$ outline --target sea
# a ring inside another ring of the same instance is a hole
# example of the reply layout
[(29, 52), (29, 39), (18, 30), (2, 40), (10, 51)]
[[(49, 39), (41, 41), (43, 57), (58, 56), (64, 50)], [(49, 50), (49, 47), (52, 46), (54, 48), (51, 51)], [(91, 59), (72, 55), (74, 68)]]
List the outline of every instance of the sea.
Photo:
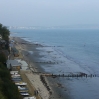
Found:
[[(91, 74), (97, 76), (95, 77), (78, 77), (80, 78), (75, 77), (71, 77), (69, 78), (65, 77), (61, 77), (58, 79), (58, 83), (62, 84), (62, 88), (58, 88), (61, 90), (60, 92), (62, 99), (99, 99), (99, 29), (10, 29), (11, 33), (10, 37), (11, 36), (21, 37), (23, 39), (36, 44), (40, 44), (44, 46), (45, 47), (40, 47), (37, 49), (41, 50), (40, 56), (41, 55), (45, 56), (38, 59), (43, 62), (44, 61), (48, 62), (49, 61), (53, 62), (56, 64), (41, 65), (42, 68), (47, 72), (55, 74), (66, 74), (64, 75), (72, 74), (85, 73), (89, 75)], [(68, 96), (69, 98), (66, 97)]]

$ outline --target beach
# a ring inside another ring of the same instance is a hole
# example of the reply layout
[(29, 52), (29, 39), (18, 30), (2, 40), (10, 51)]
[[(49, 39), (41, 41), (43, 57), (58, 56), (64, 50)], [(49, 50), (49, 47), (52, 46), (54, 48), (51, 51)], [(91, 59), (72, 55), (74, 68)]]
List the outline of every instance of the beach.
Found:
[[(46, 72), (41, 68), (39, 64), (36, 64), (37, 61), (40, 61), (35, 58), (39, 57), (43, 57), (39, 55), (39, 51), (35, 48), (43, 46), (39, 44), (34, 44), (24, 40), (18, 37), (11, 37), (10, 39), (15, 41), (14, 44), (15, 42), (15, 46), (19, 52), (20, 56), (19, 54), (19, 58), (22, 60), (24, 60), (28, 63), (29, 67), (28, 70), (20, 70), (20, 73), (23, 79), (23, 81), (27, 82), (28, 83), (27, 88), (28, 86), (29, 90), (31, 96), (34, 95), (34, 91), (36, 90), (38, 91), (38, 95), (35, 97), (38, 99), (61, 99), (61, 96), (56, 93), (55, 92), (51, 86), (50, 85), (48, 78), (43, 75), (44, 76), (40, 76), (45, 73), (46, 75)], [(42, 77), (44, 78), (41, 78)], [(51, 83), (51, 80), (50, 81)]]

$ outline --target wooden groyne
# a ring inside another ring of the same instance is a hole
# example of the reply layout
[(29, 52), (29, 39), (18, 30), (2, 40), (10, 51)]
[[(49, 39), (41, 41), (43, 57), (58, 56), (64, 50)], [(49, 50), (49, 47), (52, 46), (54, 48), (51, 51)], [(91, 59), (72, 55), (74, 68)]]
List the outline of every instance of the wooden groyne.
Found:
[(90, 77), (99, 77), (99, 76), (90, 74), (91, 75), (83, 73), (82, 73), (80, 74), (67, 74), (69, 75), (61, 74), (41, 74), (41, 75), (54, 78), (59, 77), (73, 77), (71, 78), (76, 77), (87, 77), (85, 78)]
[(40, 72), (36, 72), (32, 71), (34, 74), (38, 74), (42, 76), (50, 77), (54, 78), (59, 77), (87, 77), (85, 78), (90, 77), (90, 78), (95, 77), (99, 77), (99, 75), (93, 74), (88, 74), (84, 73), (80, 72), (82, 73), (72, 74), (66, 74), (68, 75), (64, 74), (53, 74)]
[(34, 63), (38, 63), (47, 64), (55, 64), (64, 63), (62, 61), (60, 62), (54, 62), (50, 61), (44, 62), (46, 61), (42, 62), (37, 61)]
[(40, 75), (40, 79), (49, 92), (50, 96), (52, 93), (52, 92), (49, 86), (46, 81), (44, 76), (42, 75)]

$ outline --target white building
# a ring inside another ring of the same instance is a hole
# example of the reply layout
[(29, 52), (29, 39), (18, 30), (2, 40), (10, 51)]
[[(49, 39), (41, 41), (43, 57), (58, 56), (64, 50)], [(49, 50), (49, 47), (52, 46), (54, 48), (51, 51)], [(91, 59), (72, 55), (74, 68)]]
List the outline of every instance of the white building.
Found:
[(23, 70), (27, 70), (29, 68), (27, 62), (23, 60), (20, 60), (16, 59), (21, 66), (22, 71)]

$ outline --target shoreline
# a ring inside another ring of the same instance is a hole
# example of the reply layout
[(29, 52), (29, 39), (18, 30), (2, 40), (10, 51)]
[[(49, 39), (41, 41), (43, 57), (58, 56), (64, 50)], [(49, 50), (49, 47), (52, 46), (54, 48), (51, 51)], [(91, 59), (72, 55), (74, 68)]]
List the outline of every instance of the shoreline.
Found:
[[(97, 48), (97, 43), (95, 42), (93, 43), (91, 39), (86, 40), (88, 41), (86, 46), (83, 46), (82, 42), (80, 42), (76, 41), (82, 39), (82, 41), (86, 41), (84, 36), (89, 37), (89, 34), (85, 34), (91, 31), (88, 30), (87, 32), (85, 30), (84, 32), (83, 30), (82, 35), (81, 37), (78, 37), (77, 33), (82, 31), (70, 31), (71, 34), (65, 33), (66, 31), (62, 32), (62, 38), (64, 38), (65, 39), (61, 39), (58, 35), (59, 39), (58, 41), (56, 37), (56, 32), (54, 37), (53, 35), (53, 40), (52, 42), (52, 37), (49, 37), (49, 35), (44, 35), (43, 31), (36, 31), (33, 33), (32, 33), (29, 31), (22, 30), (21, 35), (20, 33), (16, 35), (13, 34), (13, 36), (21, 36), (20, 38), (24, 39), (22, 40), (30, 41), (30, 45), (27, 47), (28, 51), (26, 51), (22, 52), (28, 54), (27, 58), (28, 57), (30, 57), (28, 60), (33, 62), (37, 68), (33, 67), (39, 71), (45, 71), (49, 73), (58, 74), (73, 74), (84, 73), (89, 75), (92, 74), (98, 74), (98, 58), (97, 54), (98, 52)], [(56, 89), (59, 89), (62, 94), (62, 99), (74, 99), (84, 98), (86, 99), (86, 97), (92, 99), (94, 96), (95, 98), (99, 97), (98, 93), (98, 87), (95, 87), (98, 86), (99, 86), (98, 81), (99, 79), (94, 77), (95, 78), (91, 77), (91, 80), (88, 76), (87, 78), (85, 77), (80, 78), (70, 77), (69, 78), (63, 77), (65, 78), (60, 77), (55, 78), (55, 79), (47, 77), (50, 86), (55, 90), (53, 91), (57, 93), (58, 90)], [(48, 61), (61, 62), (58, 64), (54, 63), (56, 64), (40, 63), (43, 61)], [(55, 45), (56, 47), (40, 46), (42, 47), (40, 47), (36, 45), (38, 43), (42, 45), (44, 45), (41, 43), (45, 43), (45, 45)], [(60, 83), (65, 88), (60, 88), (54, 89), (59, 85), (56, 83)], [(64, 48), (57, 48), (57, 44), (58, 45), (63, 45)], [(74, 32), (75, 32), (75, 36), (72, 40), (70, 36), (74, 36)], [(52, 31), (51, 35), (55, 32), (57, 31), (55, 30), (54, 32)], [(21, 45), (25, 48), (27, 46), (24, 46), (25, 44)], [(32, 46), (38, 49), (32, 49)], [(60, 30), (59, 32), (58, 31), (59, 35), (61, 34)], [(92, 37), (98, 37), (96, 36), (92, 35), (94, 36)], [(41, 37), (41, 39), (37, 39), (40, 37)], [(47, 53), (49, 52), (47, 51), (53, 51), (51, 52)], [(49, 41), (46, 39), (49, 38)], [(32, 45), (32, 44), (33, 41), (34, 45)], [(86, 32), (84, 35), (83, 33), (85, 32)], [(95, 40), (98, 41), (98, 39)], [(92, 43), (92, 45), (89, 44)], [(65, 98), (63, 96), (64, 94)], [(45, 31), (48, 32), (50, 31)], [(96, 33), (95, 30), (94, 32)], [(25, 36), (26, 38), (23, 37)], [(92, 47), (94, 46), (95, 48)], [(39, 63), (35, 63), (38, 62), (39, 62)], [(59, 96), (59, 91), (58, 94)], [(31, 56), (30, 54), (31, 52)], [(56, 79), (58, 78), (58, 80)], [(95, 84), (96, 86), (94, 86)], [(58, 97), (57, 99), (59, 99)], [(69, 39), (66, 39), (67, 38)], [(61, 63), (62, 62), (64, 63)]]
[[(43, 57), (39, 55), (39, 53), (38, 49), (35, 48), (39, 47), (42, 47), (42, 45), (38, 44), (34, 44), (32, 43), (31, 45), (31, 42), (26, 41), (23, 39), (19, 37), (11, 37), (15, 42), (16, 43), (15, 46), (23, 56), (23, 59), (28, 63), (30, 67), (28, 68), (33, 68), (31, 69), (37, 72), (45, 72), (43, 68), (38, 64), (35, 63), (36, 56), (37, 57)], [(37, 75), (30, 72), (31, 73), (27, 73), (25, 74), (26, 76), (29, 80), (33, 87), (35, 87), (35, 89), (38, 89), (41, 97), (44, 99), (61, 99), (61, 97), (56, 93), (55, 92), (52, 87), (51, 85), (50, 87), (51, 80), (50, 83), (48, 78), (44, 76), (45, 80), (51, 91), (49, 92), (44, 84), (43, 87), (41, 87), (43, 83), (44, 82), (41, 82), (40, 76), (38, 73)], [(29, 56), (29, 51), (31, 50), (35, 51), (35, 53), (33, 52), (34, 57)], [(47, 95), (43, 95), (45, 94), (42, 92), (46, 92)], [(38, 83), (34, 83), (33, 82), (34, 80), (36, 80), (34, 81)], [(33, 81), (30, 79), (34, 79)]]

